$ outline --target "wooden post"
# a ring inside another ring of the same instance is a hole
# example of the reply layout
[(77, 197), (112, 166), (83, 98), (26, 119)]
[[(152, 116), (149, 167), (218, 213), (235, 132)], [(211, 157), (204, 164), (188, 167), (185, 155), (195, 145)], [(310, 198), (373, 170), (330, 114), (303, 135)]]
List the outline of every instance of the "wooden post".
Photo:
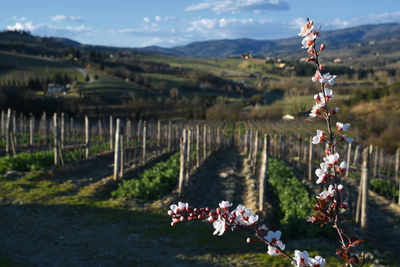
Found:
[(64, 149), (65, 141), (65, 114), (63, 113), (61, 113), (61, 120), (60, 124), (61, 122), (60, 135), (60, 145), (62, 149)]
[(203, 159), (204, 161), (207, 157), (207, 127), (205, 124), (203, 127)]
[(19, 134), (22, 136), (24, 133), (24, 117), (22, 113), (20, 113), (19, 126)]
[(169, 121), (168, 128), (168, 153), (172, 152), (171, 151), (171, 145), (172, 129), (172, 123), (173, 122)]
[(180, 140), (180, 171), (179, 175), (178, 192), (179, 196), (181, 196), (183, 187), (185, 170), (185, 151), (186, 137), (186, 133), (185, 129), (183, 129), (182, 134), (182, 136)]
[[(395, 156), (395, 177), (397, 184), (398, 182), (399, 188), (399, 192), (400, 192), (400, 180), (399, 176), (400, 154), (400, 148), (397, 148)], [(400, 204), (400, 193), (399, 193), (398, 202), (399, 206)]]
[(89, 158), (90, 150), (90, 135), (89, 124), (89, 120), (87, 115), (85, 115), (85, 158), (87, 159)]
[(356, 207), (355, 220), (355, 224), (358, 226), (360, 222), (361, 206), (362, 195), (363, 181), (362, 177), (361, 176), (360, 183), (358, 189), (357, 205)]
[(9, 154), (10, 152), (10, 132), (11, 116), (11, 108), (8, 108), (6, 122), (5, 128), (6, 144), (6, 153)]
[(16, 111), (15, 111), (13, 112), (12, 113), (12, 134), (14, 147), (18, 146), (17, 145), (17, 132), (16, 125), (17, 127), (16, 116)]
[(365, 230), (369, 229), (368, 228), (368, 212), (367, 214), (368, 208), (368, 200), (369, 180), (369, 174), (368, 176), (369, 168), (369, 154), (368, 147), (364, 149), (363, 154), (363, 161), (361, 178), (362, 180), (362, 186), (361, 215), (361, 228)]
[(220, 130), (218, 127), (217, 132), (217, 140), (216, 138), (217, 144), (217, 150), (220, 150), (221, 143), (221, 139)]
[(196, 168), (199, 168), (200, 166), (200, 128), (199, 124), (197, 124), (196, 129)]
[(191, 129), (187, 129), (187, 134), (186, 157), (186, 170), (185, 181), (185, 185), (188, 185), (189, 181), (191, 166), (191, 140), (192, 134)]
[(313, 179), (312, 178), (312, 162), (313, 150), (312, 137), (310, 137), (309, 140), (309, 150), (308, 167), (308, 179), (311, 183)]
[(119, 178), (122, 179), (124, 174), (124, 127), (121, 127), (120, 132), (120, 149), (119, 147), (120, 153), (120, 165)]
[[(113, 178), (114, 180), (118, 180), (119, 171), (120, 165), (120, 154), (121, 156), (120, 148), (121, 150), (120, 142), (121, 138), (120, 137), (120, 120), (118, 117), (116, 120), (115, 138), (115, 142), (114, 161), (114, 169)], [(111, 120), (111, 115), (110, 118)]]
[(130, 142), (132, 135), (132, 124), (130, 119), (128, 119), (127, 124), (126, 128), (127, 127), (126, 133), (127, 133), (126, 139), (127, 141), (126, 146), (128, 149), (130, 145), (129, 141)]
[(302, 138), (300, 134), (298, 134), (298, 138), (297, 143), (298, 141), (297, 157), (298, 158), (297, 161), (297, 166), (300, 167), (301, 158), (302, 148)]
[(264, 204), (265, 186), (266, 182), (265, 179), (266, 175), (268, 172), (269, 154), (270, 150), (270, 136), (266, 134), (264, 134), (264, 142), (262, 154), (262, 160), (260, 168), (259, 181), (259, 210), (262, 211), (264, 210)]
[[(74, 124), (74, 118), (70, 118), (70, 138), (74, 138), (75, 137)], [(75, 143), (75, 140), (74, 141)]]
[(54, 113), (53, 117), (54, 133), (54, 164), (55, 166), (59, 166), (60, 161), (59, 158), (59, 137), (58, 132), (59, 134), (58, 127), (58, 122), (57, 113)]
[(348, 145), (347, 158), (347, 167), (345, 175), (345, 177), (348, 177), (349, 171), (351, 164), (350, 166), (351, 162), (350, 164), (351, 156), (351, 148), (352, 144), (351, 141)]
[(379, 161), (378, 170), (378, 174), (381, 178), (383, 170), (384, 166), (383, 148), (381, 148), (379, 152), (380, 152), (379, 155)]
[(247, 156), (248, 150), (248, 130), (246, 129), (244, 137), (244, 152)]
[(34, 117), (32, 113), (30, 113), (29, 128), (29, 144), (31, 153), (33, 152), (34, 136)]
[(249, 139), (249, 143), (248, 156), (248, 160), (251, 162), (253, 143), (253, 132), (254, 131), (250, 130)]
[(147, 126), (146, 128), (146, 121), (144, 121), (143, 124), (143, 134), (142, 138), (143, 136), (142, 147), (142, 157), (143, 165), (147, 164), (146, 163), (146, 142), (147, 140), (146, 136), (147, 138), (146, 130)]
[(99, 143), (102, 143), (103, 139), (103, 132), (101, 119), (98, 119), (98, 133)]
[(114, 125), (113, 121), (113, 117), (114, 116), (110, 115), (109, 119), (109, 123), (110, 139), (110, 150), (113, 151), (113, 145), (114, 135), (114, 131), (113, 127)]
[(138, 125), (137, 132), (137, 136), (138, 144), (140, 144), (141, 140), (140, 136), (141, 138), (142, 124), (142, 120), (139, 120)]
[(359, 149), (359, 145), (357, 145), (355, 151), (353, 162), (353, 165), (356, 167), (358, 163)]
[(47, 117), (46, 112), (43, 112), (42, 118), (43, 126), (42, 124), (43, 129), (44, 143), (45, 144), (49, 143), (48, 142), (47, 137)]
[(255, 173), (257, 168), (257, 162), (258, 146), (258, 136), (259, 134), (258, 130), (256, 130), (255, 135), (253, 149), (252, 164), (253, 168), (253, 172)]
[(157, 127), (157, 153), (158, 155), (160, 154), (161, 142), (160, 144), (161, 140), (161, 124), (160, 120), (158, 120)]
[(4, 138), (5, 136), (5, 113), (3, 109), (1, 112), (1, 133)]
[(374, 161), (373, 172), (373, 176), (376, 177), (377, 177), (378, 161), (378, 149), (375, 145)]

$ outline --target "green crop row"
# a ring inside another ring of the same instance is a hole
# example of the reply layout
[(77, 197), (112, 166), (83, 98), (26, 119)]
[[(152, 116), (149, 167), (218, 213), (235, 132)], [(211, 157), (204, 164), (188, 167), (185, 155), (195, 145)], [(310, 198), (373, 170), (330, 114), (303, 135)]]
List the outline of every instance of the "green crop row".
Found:
[(116, 198), (125, 198), (132, 199), (136, 198), (147, 199), (155, 199), (168, 193), (177, 185), (179, 174), (179, 158), (180, 152), (176, 153), (167, 160), (163, 162), (159, 162), (151, 168), (146, 170), (141, 174), (139, 175), (138, 179), (124, 181), (120, 183), (118, 189), (112, 192), (112, 196)]
[[(54, 163), (54, 153), (49, 151), (44, 152), (24, 153), (20, 153), (11, 158), (9, 155), (0, 158), (0, 173), (3, 173), (8, 170), (25, 171), (42, 170), (51, 167)], [(83, 159), (85, 156), (85, 149), (77, 149), (64, 152), (65, 161), (69, 162)], [(102, 144), (91, 146), (90, 151), (91, 154), (95, 154), (107, 150), (110, 146), (106, 143)]]
[(396, 198), (397, 200), (399, 193), (399, 189), (397, 185), (391, 181), (390, 180), (386, 180), (379, 178), (375, 178), (377, 179), (371, 179), (370, 184), (370, 189), (380, 195), (392, 198)]
[(274, 193), (274, 199), (272, 201), (280, 203), (279, 204), (280, 211), (279, 212), (281, 227), (286, 236), (294, 237), (299, 235), (300, 232), (302, 236), (315, 236), (319, 231), (320, 228), (306, 221), (307, 217), (311, 215), (314, 201), (304, 186), (291, 169), (283, 162), (274, 158), (271, 158), (269, 163), (268, 178), (268, 182)]

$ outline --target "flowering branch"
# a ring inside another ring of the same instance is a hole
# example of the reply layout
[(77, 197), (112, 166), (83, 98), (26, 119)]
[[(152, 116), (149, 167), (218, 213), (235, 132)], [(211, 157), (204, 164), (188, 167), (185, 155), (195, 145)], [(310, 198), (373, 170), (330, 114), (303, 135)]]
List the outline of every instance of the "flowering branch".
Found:
[(316, 203), (313, 209), (315, 214), (308, 220), (314, 223), (318, 224), (322, 227), (326, 224), (332, 224), (332, 226), (337, 232), (342, 246), (337, 250), (336, 254), (342, 258), (350, 265), (354, 263), (358, 264), (360, 261), (357, 256), (351, 253), (351, 248), (363, 242), (356, 237), (350, 238), (339, 225), (339, 214), (346, 211), (349, 208), (347, 202), (343, 201), (343, 186), (341, 183), (341, 176), (346, 172), (347, 164), (344, 160), (339, 164), (339, 154), (334, 152), (336, 145), (343, 141), (352, 142), (353, 138), (346, 137), (342, 132), (348, 131), (350, 127), (349, 123), (344, 124), (340, 122), (336, 122), (337, 131), (334, 133), (331, 126), (331, 122), (332, 116), (337, 114), (340, 108), (336, 107), (330, 110), (328, 106), (329, 102), (333, 97), (333, 91), (326, 86), (334, 84), (334, 79), (338, 76), (327, 73), (320, 73), (325, 69), (324, 65), (320, 64), (319, 56), (325, 48), (325, 44), (321, 44), (317, 52), (315, 42), (320, 33), (314, 28), (313, 22), (307, 18), (307, 22), (303, 27), (299, 35), (303, 37), (302, 43), (304, 48), (306, 48), (309, 55), (306, 62), (313, 62), (316, 66), (316, 71), (311, 81), (320, 83), (320, 92), (313, 97), (316, 101), (309, 115), (311, 118), (320, 117), (326, 121), (328, 130), (328, 136), (322, 130), (317, 130), (317, 135), (313, 137), (312, 142), (314, 145), (323, 142), (329, 145), (325, 152), (324, 162), (320, 163), (320, 168), (315, 171), (318, 178), (316, 184), (324, 183), (329, 184), (328, 190), (323, 191), (316, 198)]
[(285, 252), (284, 253), (285, 245), (280, 239), (281, 235), (281, 231), (271, 231), (264, 225), (258, 225), (258, 215), (254, 215), (250, 209), (239, 204), (236, 209), (229, 211), (232, 204), (227, 201), (222, 201), (216, 210), (210, 210), (208, 207), (199, 209), (191, 207), (188, 203), (179, 202), (176, 206), (176, 204), (171, 205), (168, 213), (172, 218), (171, 226), (173, 226), (179, 222), (197, 220), (207, 220), (213, 223), (214, 231), (213, 235), (221, 235), (228, 229), (234, 230), (239, 229), (243, 230), (254, 236), (254, 238), (247, 238), (247, 243), (258, 241), (263, 243), (269, 247), (267, 253), (272, 256), (277, 256), (279, 255), (290, 260), (293, 265), (300, 267), (312, 266), (313, 267), (323, 267), (325, 264), (325, 259), (320, 256), (316, 256), (315, 258), (309, 257), (308, 252), (296, 250), (293, 257)]
[[(334, 84), (334, 79), (338, 76), (327, 73), (321, 73), (326, 67), (320, 63), (319, 56), (325, 48), (324, 44), (320, 45), (319, 50), (316, 49), (315, 42), (320, 33), (314, 29), (313, 21), (308, 19), (298, 36), (303, 36), (302, 44), (309, 54), (307, 61), (315, 63), (317, 69), (311, 81), (320, 83), (320, 93), (313, 95), (316, 102), (308, 116), (314, 118), (319, 117), (325, 120), (327, 125), (327, 133), (321, 130), (317, 130), (317, 135), (312, 138), (312, 144), (326, 143), (327, 147), (323, 161), (315, 172), (318, 178), (316, 184), (326, 183), (328, 188), (315, 197), (314, 214), (307, 220), (322, 227), (329, 224), (337, 231), (342, 246), (335, 252), (339, 257), (343, 258), (348, 265), (363, 264), (350, 250), (363, 241), (355, 237), (350, 237), (340, 226), (339, 215), (348, 209), (348, 204), (343, 199), (343, 186), (340, 181), (347, 168), (347, 163), (343, 160), (339, 165), (339, 155), (334, 149), (340, 142), (352, 142), (352, 139), (342, 133), (350, 129), (349, 123), (336, 122), (336, 133), (332, 128), (332, 117), (339, 112), (338, 106), (329, 110), (329, 102), (334, 96), (332, 90), (326, 87)], [(207, 220), (213, 223), (214, 235), (221, 235), (228, 229), (234, 230), (239, 229), (246, 231), (254, 237), (248, 237), (247, 242), (259, 241), (268, 246), (268, 254), (272, 256), (281, 256), (290, 260), (292, 265), (299, 267), (311, 266), (316, 267), (322, 267), (326, 264), (325, 259), (320, 256), (313, 258), (309, 256), (307, 251), (295, 250), (293, 257), (284, 252), (285, 246), (280, 239), (281, 231), (271, 231), (264, 225), (258, 226), (258, 215), (252, 214), (251, 210), (239, 204), (236, 209), (229, 211), (232, 204), (227, 201), (222, 201), (217, 209), (213, 210), (206, 208), (193, 208), (187, 203), (172, 204), (168, 213), (172, 219), (171, 226), (179, 222), (195, 220)]]

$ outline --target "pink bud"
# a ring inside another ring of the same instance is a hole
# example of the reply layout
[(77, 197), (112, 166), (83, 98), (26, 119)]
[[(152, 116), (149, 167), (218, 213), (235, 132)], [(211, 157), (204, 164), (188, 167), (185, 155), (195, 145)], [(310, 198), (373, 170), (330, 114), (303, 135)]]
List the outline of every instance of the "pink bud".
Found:
[(183, 217), (184, 216), (180, 217), (180, 221), (184, 221), (186, 219)]
[(175, 213), (171, 210), (168, 210), (168, 215), (171, 216)]
[(252, 241), (252, 239), (251, 238), (247, 238), (247, 243), (251, 243)]

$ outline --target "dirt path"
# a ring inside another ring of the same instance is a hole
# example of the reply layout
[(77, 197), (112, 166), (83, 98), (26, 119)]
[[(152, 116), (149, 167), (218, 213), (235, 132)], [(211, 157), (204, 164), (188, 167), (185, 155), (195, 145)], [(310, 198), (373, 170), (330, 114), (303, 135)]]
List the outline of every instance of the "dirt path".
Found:
[(374, 243), (376, 247), (379, 247), (386, 252), (390, 252), (391, 256), (395, 258), (400, 262), (400, 254), (398, 253), (400, 249), (400, 206), (399, 206), (371, 191), (369, 193), (369, 207), (368, 209), (370, 213), (368, 217), (369, 221), (369, 230), (368, 237), (370, 241)]
[(234, 204), (234, 206), (244, 203), (244, 186), (245, 176), (242, 172), (243, 164), (241, 156), (235, 151), (231, 150), (224, 153), (218, 153), (207, 160), (202, 168), (192, 176), (193, 185), (184, 194), (179, 200), (187, 202), (196, 207), (207, 207), (214, 208), (218, 207), (218, 203), (223, 200), (227, 200)]

